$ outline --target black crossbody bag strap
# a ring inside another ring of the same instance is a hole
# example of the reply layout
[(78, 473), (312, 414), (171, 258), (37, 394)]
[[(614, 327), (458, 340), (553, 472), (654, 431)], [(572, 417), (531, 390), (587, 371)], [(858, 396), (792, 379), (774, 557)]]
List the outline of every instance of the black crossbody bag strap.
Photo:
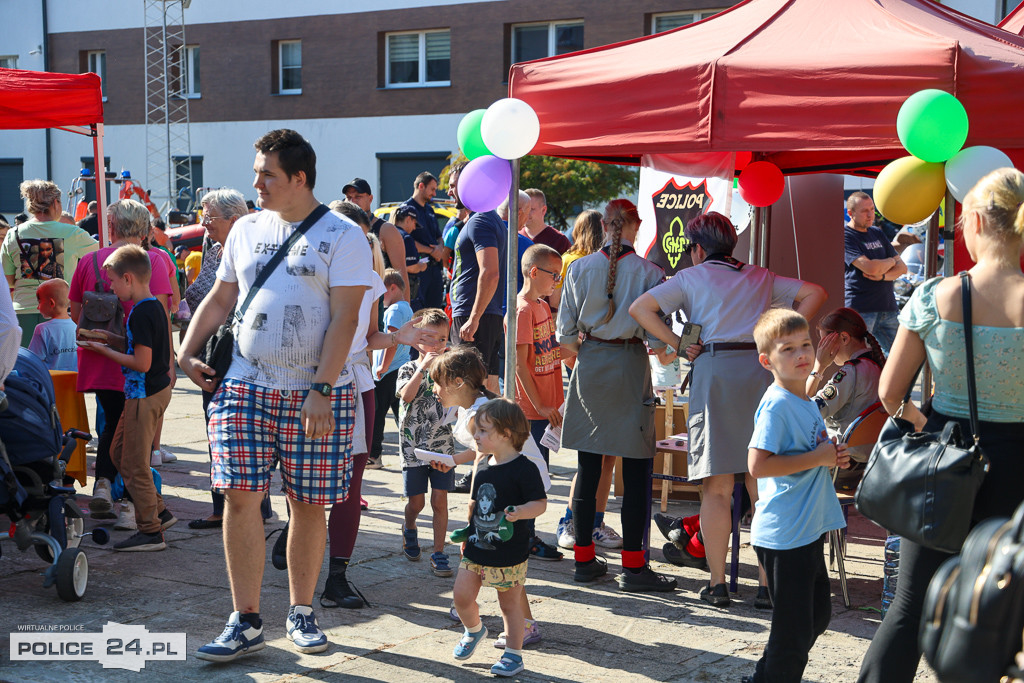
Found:
[(315, 223), (329, 211), (327, 206), (321, 204), (312, 211), (306, 218), (292, 233), (286, 241), (276, 252), (254, 281), (241, 305), (235, 309), (234, 320), (240, 323), (245, 312), (255, 295), (301, 236), (305, 234)]
[(980, 435), (973, 347), (973, 336), (972, 303), (970, 277), (969, 272), (960, 272), (961, 284), (963, 327), (965, 343), (968, 396), (972, 435), (976, 446)]

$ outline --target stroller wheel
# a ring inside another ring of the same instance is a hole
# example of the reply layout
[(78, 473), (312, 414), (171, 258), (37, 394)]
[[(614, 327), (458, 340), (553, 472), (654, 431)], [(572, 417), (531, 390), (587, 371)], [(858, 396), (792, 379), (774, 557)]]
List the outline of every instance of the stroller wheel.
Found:
[(59, 597), (64, 601), (71, 602), (80, 600), (84, 595), (88, 581), (88, 561), (84, 552), (79, 548), (69, 547), (62, 552), (58, 558), (56, 570), (56, 589)]
[[(64, 541), (63, 545), (68, 548), (76, 548), (80, 545), (84, 530), (84, 519), (79, 516), (71, 517), (66, 508), (72, 504), (68, 501), (65, 505), (65, 512), (63, 516), (65, 528)], [(37, 530), (50, 534), (61, 543), (60, 530), (50, 528), (46, 516), (42, 516), (37, 526)], [(34, 548), (39, 557), (48, 563), (53, 563), (53, 555), (49, 546), (36, 544)]]

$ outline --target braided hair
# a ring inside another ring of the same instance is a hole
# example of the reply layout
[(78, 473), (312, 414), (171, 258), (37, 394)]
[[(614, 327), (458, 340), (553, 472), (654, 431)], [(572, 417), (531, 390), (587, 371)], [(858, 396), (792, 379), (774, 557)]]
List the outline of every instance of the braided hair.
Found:
[(614, 316), (616, 308), (613, 296), (615, 286), (618, 257), (621, 252), (622, 232), (627, 222), (639, 224), (640, 220), (636, 206), (627, 199), (617, 199), (608, 204), (605, 211), (606, 223), (606, 229), (610, 232), (611, 242), (609, 253), (609, 272), (606, 289), (608, 301), (608, 311), (601, 324), (607, 324)]
[(885, 365), (886, 357), (878, 341), (868, 330), (866, 324), (860, 314), (850, 308), (843, 307), (835, 310), (823, 317), (819, 322), (819, 326), (822, 330), (830, 332), (845, 332), (855, 339), (865, 341), (869, 348), (871, 359), (881, 368)]

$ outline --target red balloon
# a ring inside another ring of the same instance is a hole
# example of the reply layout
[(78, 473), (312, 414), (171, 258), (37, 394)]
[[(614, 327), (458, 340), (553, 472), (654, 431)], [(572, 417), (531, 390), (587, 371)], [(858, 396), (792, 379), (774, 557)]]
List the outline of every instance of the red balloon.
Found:
[(753, 153), (748, 151), (736, 152), (735, 161), (735, 169), (736, 173), (742, 172), (752, 161)]
[(774, 203), (781, 197), (785, 187), (785, 179), (783, 174), (777, 166), (768, 161), (758, 161), (750, 164), (739, 174), (738, 187), (741, 197), (750, 205), (761, 207), (765, 207)]

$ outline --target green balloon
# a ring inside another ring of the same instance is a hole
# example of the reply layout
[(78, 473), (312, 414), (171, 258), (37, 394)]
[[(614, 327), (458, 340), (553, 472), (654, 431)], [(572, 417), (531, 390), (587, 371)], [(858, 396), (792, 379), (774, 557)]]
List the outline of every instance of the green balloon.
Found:
[(897, 130), (900, 141), (912, 155), (924, 161), (936, 163), (944, 162), (960, 151), (966, 141), (969, 126), (967, 114), (963, 106), (952, 94), (936, 89), (927, 89), (918, 92), (909, 97), (900, 108), (897, 119)]
[(457, 138), (460, 150), (470, 160), (483, 156), (492, 154), (483, 141), (481, 134), (481, 122), (486, 109), (478, 109), (470, 112), (460, 122), (457, 132)]

